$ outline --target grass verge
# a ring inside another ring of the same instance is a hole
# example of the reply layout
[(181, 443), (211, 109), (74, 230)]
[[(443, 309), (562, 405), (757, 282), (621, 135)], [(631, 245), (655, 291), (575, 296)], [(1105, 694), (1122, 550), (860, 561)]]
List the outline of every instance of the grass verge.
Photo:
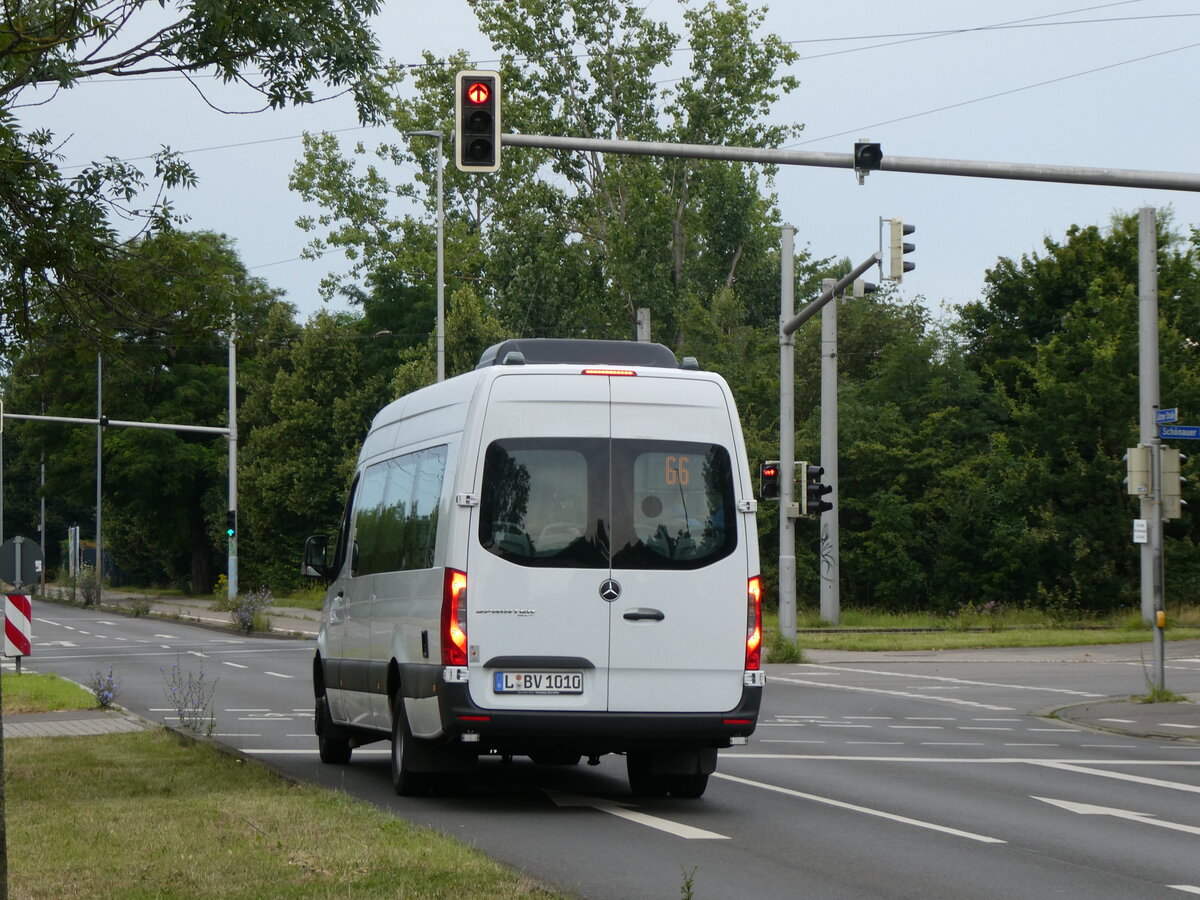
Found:
[(5, 715), (22, 713), (96, 708), (98, 704), (94, 695), (81, 687), (53, 675), (26, 673), (19, 675), (12, 673), (3, 673), (3, 711)]
[(147, 898), (446, 898), (559, 898), (534, 881), (449, 838), (404, 822), (372, 806), (321, 788), (292, 785), (261, 767), (161, 730), (95, 737), (9, 740), (5, 745), (9, 861), (12, 896), (31, 900), (104, 897)]
[[(804, 630), (796, 636), (798, 648), (861, 651), (886, 651), (1078, 646), (1151, 642), (1153, 630), (1141, 624), (1139, 615), (1128, 611), (1116, 613), (1109, 617), (1065, 623), (1037, 611), (1019, 610), (994, 616), (939, 616), (919, 613), (893, 614), (864, 610), (848, 609), (843, 611), (839, 630)], [(1200, 639), (1200, 608), (1187, 607), (1168, 617), (1167, 640)], [(764, 636), (768, 647), (787, 646), (779, 637), (777, 614), (764, 612)], [(822, 629), (816, 613), (808, 612), (798, 615), (797, 626), (802, 629)]]

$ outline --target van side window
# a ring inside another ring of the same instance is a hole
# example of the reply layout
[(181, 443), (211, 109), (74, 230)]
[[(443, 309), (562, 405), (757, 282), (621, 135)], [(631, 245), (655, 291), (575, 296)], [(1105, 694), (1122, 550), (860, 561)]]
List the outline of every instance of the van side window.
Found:
[(439, 446), (418, 451), (376, 463), (365, 470), (355, 517), (355, 539), (358, 552), (356, 575), (427, 568), (432, 565), (438, 512), (444, 479), (447, 447)]
[(725, 447), (694, 442), (582, 438), (512, 439), (494, 441), (486, 450), (480, 508), (478, 541), (487, 551), (518, 565), (581, 568), (698, 569), (731, 554), (738, 545), (731, 459)]
[(351, 533), (351, 527), (353, 522), (352, 513), (354, 506), (359, 480), (356, 476), (349, 489), (341, 524), (338, 534), (331, 571), (335, 577), (341, 573), (346, 559)]

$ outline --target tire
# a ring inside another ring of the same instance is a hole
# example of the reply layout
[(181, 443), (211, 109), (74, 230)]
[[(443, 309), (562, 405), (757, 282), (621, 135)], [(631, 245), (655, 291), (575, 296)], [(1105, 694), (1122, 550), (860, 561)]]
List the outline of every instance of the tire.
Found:
[(631, 753), (626, 756), (628, 778), (632, 794), (641, 797), (663, 797), (667, 795), (672, 783), (672, 777), (666, 774), (651, 772), (651, 765), (654, 757), (649, 754), (639, 754)]
[(678, 775), (670, 777), (670, 795), (675, 798), (688, 799), (695, 799), (701, 797), (705, 792), (709, 778), (708, 774), (690, 774), (688, 775)]
[(411, 765), (414, 739), (408, 725), (402, 697), (398, 695), (394, 698), (392, 716), (391, 769), (393, 788), (398, 796), (415, 796), (429, 794), (432, 784), (432, 775), (427, 772), (412, 771)]
[(351, 761), (352, 749), (348, 739), (339, 736), (337, 727), (332, 721), (328, 708), (328, 700), (323, 692), (316, 700), (315, 719), (320, 762), (335, 765), (346, 765)]

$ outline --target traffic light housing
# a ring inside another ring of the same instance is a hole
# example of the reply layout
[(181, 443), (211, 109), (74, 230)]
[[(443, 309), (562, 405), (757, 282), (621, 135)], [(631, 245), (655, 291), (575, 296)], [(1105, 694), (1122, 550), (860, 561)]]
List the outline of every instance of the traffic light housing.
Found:
[(501, 153), (501, 77), (498, 71), (462, 70), (455, 75), (455, 146), (454, 155), (456, 166), (460, 171), (472, 173), (489, 173), (499, 170)]
[(1125, 480), (1127, 494), (1140, 497), (1152, 493), (1151, 448), (1147, 444), (1126, 449), (1125, 460), (1127, 467), (1127, 476)]
[(226, 533), (228, 538), (232, 539), (236, 536), (237, 528), (237, 510), (227, 510), (227, 516)]
[(1182, 507), (1187, 504), (1181, 498), (1182, 484), (1186, 479), (1181, 476), (1181, 463), (1186, 461), (1187, 457), (1181, 454), (1177, 448), (1161, 447), (1161, 474), (1162, 480), (1161, 493), (1162, 515), (1163, 519), (1172, 519), (1179, 518), (1182, 514)]
[(906, 224), (899, 218), (894, 218), (890, 220), (889, 265), (889, 279), (897, 283), (901, 282), (904, 274), (915, 269), (915, 264), (904, 259), (904, 255), (915, 251), (915, 244), (904, 242), (904, 237), (914, 233), (916, 229), (914, 225)]
[(811, 465), (805, 464), (801, 502), (801, 513), (810, 516), (818, 516), (822, 513), (833, 508), (833, 503), (822, 498), (833, 491), (833, 486), (822, 483), (821, 479), (824, 474), (824, 467), (817, 465)]
[(883, 156), (881, 144), (875, 142), (859, 141), (854, 144), (854, 169), (859, 172), (864, 172), (880, 170)]
[(777, 500), (780, 495), (780, 461), (766, 461), (761, 464), (760, 471), (760, 497), (764, 500)]

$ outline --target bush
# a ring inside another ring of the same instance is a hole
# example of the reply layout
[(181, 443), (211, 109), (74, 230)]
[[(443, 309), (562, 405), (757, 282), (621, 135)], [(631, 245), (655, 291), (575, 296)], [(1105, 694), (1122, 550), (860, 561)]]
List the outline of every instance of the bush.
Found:
[(270, 621), (266, 614), (266, 610), (275, 602), (271, 589), (263, 587), (255, 591), (239, 595), (235, 598), (230, 613), (234, 626), (241, 631), (248, 633), (255, 631), (268, 631), (270, 627)]
[(96, 671), (84, 685), (95, 695), (98, 706), (103, 709), (109, 709), (116, 705), (115, 702), (121, 686), (121, 679), (114, 676), (114, 668), (110, 666), (107, 673)]

